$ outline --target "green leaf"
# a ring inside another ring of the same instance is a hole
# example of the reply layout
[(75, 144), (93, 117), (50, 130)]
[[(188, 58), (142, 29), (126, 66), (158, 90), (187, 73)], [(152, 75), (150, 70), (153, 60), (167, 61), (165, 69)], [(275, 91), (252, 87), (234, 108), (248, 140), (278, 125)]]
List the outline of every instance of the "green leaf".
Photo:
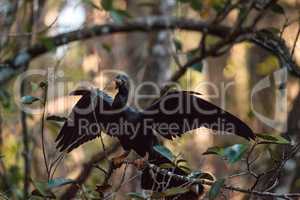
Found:
[(209, 198), (209, 200), (213, 200), (217, 198), (221, 191), (221, 189), (224, 185), (225, 181), (225, 179), (220, 179), (218, 180), (212, 184), (211, 188), (210, 188), (208, 196)]
[(35, 189), (30, 193), (34, 196), (38, 196), (46, 198), (50, 198), (55, 199), (56, 197), (54, 193), (47, 187), (47, 182), (37, 181), (32, 181)]
[(59, 116), (53, 115), (49, 115), (51, 116), (47, 116), (46, 120), (53, 121), (61, 122), (65, 122), (67, 119), (67, 118)]
[(123, 23), (124, 19), (122, 15), (121, 15), (117, 12), (113, 10), (114, 11), (110, 11), (111, 18), (112, 18), (114, 22), (119, 24)]
[(102, 48), (108, 52), (109, 53), (113, 52), (112, 51), (112, 49), (110, 45), (105, 43), (103, 43), (102, 46)]
[(164, 199), (165, 195), (163, 192), (157, 192), (155, 191), (151, 193), (150, 199)]
[(196, 11), (201, 11), (202, 7), (202, 4), (200, 0), (192, 0), (190, 3), (192, 9), (194, 9)]
[(147, 7), (152, 8), (157, 6), (158, 5), (154, 2), (139, 2), (141, 3), (137, 3), (138, 7)]
[(215, 177), (210, 173), (198, 171), (193, 171), (195, 172), (191, 172), (187, 177), (189, 178), (200, 179), (205, 179), (215, 181)]
[(171, 169), (175, 167), (174, 164), (170, 163), (162, 163), (164, 164), (160, 164), (159, 167), (163, 169)]
[(284, 15), (285, 13), (285, 12), (282, 6), (277, 3), (273, 4), (271, 6), (271, 11), (272, 11), (277, 14)]
[(191, 2), (191, 0), (178, 0), (178, 2), (186, 3)]
[(226, 1), (224, 0), (212, 0), (212, 6), (216, 12), (221, 12), (223, 9), (225, 5)]
[(101, 5), (104, 10), (109, 11), (113, 10), (113, 0), (101, 0)]
[(184, 187), (173, 187), (171, 188), (170, 188), (166, 190), (163, 192), (165, 196), (172, 196), (181, 194), (185, 193), (189, 191), (189, 189)]
[(202, 7), (202, 3), (201, 0), (178, 0), (178, 2), (185, 3), (189, 3), (189, 4), (193, 10), (197, 11), (201, 11)]
[[(196, 48), (194, 49), (193, 49), (187, 52), (186, 56), (188, 61), (189, 62), (194, 59), (195, 55), (196, 57), (199, 51), (199, 50), (200, 49)], [(201, 72), (202, 72), (203, 67), (203, 63), (201, 62), (197, 62), (199, 63), (196, 63), (190, 66), (190, 68), (194, 68), (193, 69), (198, 71)]]
[(112, 16), (113, 21), (119, 24), (123, 23), (126, 18), (130, 17), (130, 15), (124, 10), (111, 10), (110, 12), (111, 18)]
[(224, 157), (228, 160), (230, 164), (233, 164), (241, 159), (243, 155), (246, 151), (247, 150), (247, 146), (243, 144), (236, 144), (231, 146), (223, 148), (221, 147), (212, 147), (208, 148), (206, 152), (203, 153), (203, 155), (207, 155), (212, 154), (217, 155), (223, 157)]
[(224, 156), (224, 148), (219, 147), (215, 146), (216, 147), (210, 147), (206, 150), (207, 151), (202, 154), (204, 155), (208, 155), (212, 154), (222, 156)]
[(101, 8), (95, 4), (92, 0), (83, 0), (83, 4), (84, 3), (91, 6), (92, 7), (98, 10), (101, 10)]
[(146, 197), (141, 193), (129, 192), (131, 193), (127, 193), (127, 196), (131, 198), (131, 199), (146, 200)]
[(181, 163), (186, 164), (187, 162), (187, 161), (183, 159), (179, 159), (177, 160), (176, 161), (176, 165), (179, 165)]
[(276, 35), (280, 33), (282, 31), (280, 29), (273, 27), (269, 27), (263, 30), (266, 31), (267, 31), (271, 33)]
[[(194, 64), (189, 67), (197, 71), (202, 72), (203, 67), (203, 63), (201, 61), (199, 62)], [(187, 56), (188, 63), (191, 59), (192, 61), (194, 57), (192, 54), (188, 53)]]
[(52, 179), (48, 181), (48, 183), (47, 187), (50, 189), (63, 186), (69, 184), (71, 184), (77, 182), (71, 179), (63, 178), (54, 178), (56, 179)]
[(174, 41), (174, 46), (175, 44), (176, 51), (181, 51), (182, 49), (182, 45), (181, 41), (175, 38), (173, 41)]
[[(10, 183), (16, 185), (20, 183), (23, 179), (22, 169), (18, 166), (17, 165), (13, 165), (8, 168), (8, 178)], [(18, 146), (13, 147), (16, 148), (18, 148)]]
[(35, 92), (39, 89), (39, 85), (37, 83), (31, 82), (30, 83), (31, 87), (31, 91), (34, 92)]
[(41, 43), (49, 50), (51, 51), (55, 49), (56, 49), (55, 43), (54, 40), (48, 37), (42, 37), (39, 39), (40, 43)]
[(51, 189), (63, 186), (68, 184), (75, 183), (75, 181), (70, 179), (60, 178), (54, 178), (56, 179), (52, 179), (47, 182), (45, 181), (36, 181), (32, 180), (33, 184), (35, 188), (32, 192), (31, 194), (34, 196), (38, 196), (46, 198), (50, 198), (54, 199), (56, 198), (55, 194), (51, 191)]
[(290, 141), (289, 141), (283, 137), (279, 135), (274, 135), (260, 134), (256, 134), (257, 137), (263, 139), (263, 141), (262, 142), (274, 144), (290, 144)]
[(155, 151), (159, 153), (166, 158), (172, 162), (173, 162), (175, 157), (169, 149), (165, 147), (160, 145), (157, 145), (153, 147)]
[(195, 172), (191, 172), (187, 177), (188, 178), (197, 178), (202, 175), (202, 172), (200, 171), (193, 171)]
[(182, 165), (178, 166), (178, 168), (179, 168), (188, 174), (189, 173), (191, 172), (190, 168), (186, 166)]
[(247, 150), (247, 146), (243, 144), (237, 144), (233, 145), (224, 149), (224, 154), (225, 156), (228, 160), (230, 164), (234, 164), (236, 162), (240, 160), (246, 151)]
[(37, 97), (36, 97), (28, 95), (29, 96), (23, 96), (21, 99), (21, 103), (26, 104), (31, 104), (35, 102), (41, 100)]

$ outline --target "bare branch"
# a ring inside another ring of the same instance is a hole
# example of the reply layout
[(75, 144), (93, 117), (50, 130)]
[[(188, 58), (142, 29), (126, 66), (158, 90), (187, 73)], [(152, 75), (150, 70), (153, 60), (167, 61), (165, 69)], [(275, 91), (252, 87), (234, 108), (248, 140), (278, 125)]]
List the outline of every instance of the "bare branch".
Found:
[[(29, 194), (30, 181), (31, 167), (31, 162), (29, 144), (29, 135), (28, 131), (27, 116), (26, 114), (22, 109), (21, 113), (21, 117), (22, 135), (22, 140), (24, 147), (22, 154), (24, 159), (24, 184), (23, 188), (24, 198), (28, 198)], [(25, 82), (24, 80), (21, 84), (20, 92), (21, 96), (25, 95)]]
[[(222, 38), (226, 38), (231, 32), (231, 27), (220, 25), (215, 25), (211, 26), (211, 24), (201, 21), (197, 21), (190, 19), (179, 19), (171, 17), (157, 17), (151, 16), (149, 17), (139, 18), (123, 24), (110, 23), (102, 25), (96, 25), (92, 27), (61, 34), (53, 37), (45, 38), (47, 44), (40, 42), (31, 47), (22, 50), (10, 59), (6, 60), (0, 64), (0, 84), (2, 84), (9, 80), (16, 75), (27, 69), (22, 67), (25, 63), (29, 63), (33, 59), (41, 55), (50, 51), (52, 47), (57, 47), (76, 41), (88, 39), (95, 37), (108, 35), (116, 33), (145, 32), (150, 32), (169, 29), (169, 30), (180, 29), (184, 30), (202, 32)], [(239, 42), (246, 41), (252, 42), (273, 53), (280, 59), (283, 66), (288, 68), (293, 74), (300, 77), (300, 73), (292, 59), (287, 47), (282, 39), (273, 35), (266, 37), (266, 33), (263, 31), (254, 31), (248, 28), (244, 28), (239, 31), (240, 35), (244, 35), (243, 39), (240, 39)], [(49, 43), (51, 42), (51, 48), (49, 48)]]
[(295, 55), (294, 54), (294, 50), (295, 52), (296, 47), (300, 34), (300, 25), (299, 25), (297, 33), (293, 46), (291, 53), (291, 56)]

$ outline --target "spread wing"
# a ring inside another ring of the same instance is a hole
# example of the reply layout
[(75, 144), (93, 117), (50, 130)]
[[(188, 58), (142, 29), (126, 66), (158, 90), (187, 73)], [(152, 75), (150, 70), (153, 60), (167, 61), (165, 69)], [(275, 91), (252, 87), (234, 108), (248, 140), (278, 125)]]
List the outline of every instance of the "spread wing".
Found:
[(180, 136), (184, 133), (191, 130), (202, 127), (205, 127), (221, 133), (230, 133), (238, 135), (247, 139), (254, 139), (255, 135), (251, 129), (243, 122), (238, 118), (215, 105), (196, 96), (192, 92), (184, 91), (173, 91), (175, 92), (170, 92), (160, 98), (146, 109), (144, 110), (142, 115), (143, 120), (149, 124), (161, 135), (168, 139), (172, 139), (173, 137)]
[(57, 144), (56, 148), (61, 151), (65, 151), (69, 152), (76, 148), (80, 145), (99, 136), (102, 130), (109, 124), (111, 120), (110, 115), (106, 111), (111, 110), (112, 98), (104, 92), (100, 91), (79, 90), (72, 92), (72, 95), (82, 95), (82, 96), (73, 108), (68, 118), (65, 122), (58, 135), (56, 139)]

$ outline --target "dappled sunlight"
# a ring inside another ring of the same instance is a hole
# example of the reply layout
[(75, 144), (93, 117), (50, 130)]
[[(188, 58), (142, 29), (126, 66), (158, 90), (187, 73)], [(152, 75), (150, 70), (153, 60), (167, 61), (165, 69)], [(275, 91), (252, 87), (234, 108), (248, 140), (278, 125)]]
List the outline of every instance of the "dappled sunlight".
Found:
[(294, 0), (284, 0), (276, 2), (258, 1), (165, 0), (151, 1), (98, 0), (30, 1), (4, 0), (0, 7), (0, 198), (17, 200), (34, 198), (57, 199), (159, 199), (174, 200), (219, 199), (300, 198), (299, 187), (300, 176), (298, 159), (300, 150), (299, 136), (300, 126), (299, 64), (300, 54), (299, 2)]

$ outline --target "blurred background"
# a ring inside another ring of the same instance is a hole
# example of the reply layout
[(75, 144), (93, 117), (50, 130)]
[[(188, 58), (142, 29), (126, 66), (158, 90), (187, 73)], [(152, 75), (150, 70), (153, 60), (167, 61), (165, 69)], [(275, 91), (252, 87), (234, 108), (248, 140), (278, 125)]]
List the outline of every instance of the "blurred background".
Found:
[[(193, 55), (193, 51), (198, 47), (202, 37), (201, 33), (188, 31), (175, 30), (143, 33), (114, 34), (71, 43), (52, 50), (45, 54), (34, 59), (29, 65), (29, 69), (51, 69), (56, 75), (49, 86), (45, 115), (67, 116), (79, 97), (71, 97), (67, 94), (75, 89), (79, 81), (87, 81), (102, 90), (111, 80), (111, 74), (102, 73), (107, 69), (125, 71), (137, 86), (146, 81), (155, 82), (162, 88), (169, 80), (173, 73)], [(234, 45), (225, 55), (206, 59), (201, 63), (190, 68), (178, 81), (181, 89), (201, 92), (203, 97), (233, 113), (244, 121), (257, 133), (284, 134), (299, 142), (300, 96), (298, 78), (288, 76), (284, 89), (274, 83), (273, 73), (280, 68), (277, 58), (265, 50), (250, 43), (245, 42)], [(90, 0), (0, 0), (0, 59), (5, 60), (20, 50), (39, 42), (47, 43), (46, 37), (110, 22), (121, 23), (131, 18), (155, 15), (183, 17), (209, 22), (216, 13), (216, 9), (223, 1), (204, 0), (190, 4), (189, 1), (161, 0), (113, 0), (113, 10), (107, 8), (110, 1)], [(14, 88), (16, 78), (0, 86), (0, 98), (1, 102), (0, 113), (0, 192), (10, 199), (24, 199), (36, 186), (36, 181), (47, 181), (47, 174), (45, 169), (41, 139), (41, 114), (32, 115), (21, 112), (19, 107), (20, 95)], [(69, 154), (59, 164), (53, 176), (80, 180), (82, 186), (69, 186), (59, 187), (55, 192), (56, 196), (64, 200), (64, 195), (73, 194), (79, 199), (93, 199), (98, 195), (94, 188), (104, 180), (104, 174), (99, 169), (93, 168), (92, 163), (96, 162), (105, 168), (108, 161), (104, 156), (100, 138), (79, 147)], [(167, 147), (187, 160), (191, 169), (212, 173), (216, 178), (225, 177), (241, 171), (245, 166), (241, 164), (228, 165), (222, 158), (201, 155), (208, 147), (229, 145), (247, 142), (234, 136), (213, 135), (204, 130), (202, 133), (186, 135), (172, 142), (164, 141)], [(296, 0), (280, 0), (279, 4), (284, 8), (284, 15), (269, 11), (257, 27), (264, 28), (273, 27), (275, 31), (287, 26), (282, 36), (289, 48), (293, 47), (299, 26), (300, 1)], [(285, 192), (300, 192), (300, 163), (299, 155), (287, 162), (282, 172), (282, 179), (274, 191)], [(51, 163), (58, 155), (54, 141), (62, 122), (52, 121), (45, 121), (44, 131), (46, 156)], [(111, 198), (126, 199), (125, 193), (139, 191), (140, 172), (133, 167), (126, 169), (125, 181), (118, 191), (112, 193)], [(282, 129), (272, 129), (256, 117), (251, 108), (251, 92), (254, 86), (265, 77), (270, 77), (270, 86), (254, 95), (252, 105), (256, 111), (271, 119)], [(257, 154), (261, 154), (255, 165), (256, 170), (265, 170), (272, 166), (267, 149), (273, 152), (279, 151), (276, 146), (258, 148)], [(45, 77), (32, 77), (22, 84), (23, 95), (41, 96), (42, 92), (37, 86)], [(123, 152), (116, 140), (103, 134), (108, 159)], [(276, 99), (281, 92), (286, 92), (284, 96), (287, 101), (287, 111), (275, 111)], [(252, 179), (245, 175), (231, 180), (233, 184), (247, 189)], [(150, 87), (146, 87), (141, 91), (145, 94), (154, 94), (153, 98), (139, 99), (141, 107), (148, 105), (158, 94)], [(110, 180), (112, 186), (118, 186), (124, 169), (118, 169)], [(237, 17), (238, 12), (232, 11), (222, 24), (231, 26)], [(227, 191), (226, 195), (231, 199), (241, 199), (246, 198), (243, 194)], [(297, 42), (294, 54), (295, 62), (300, 63), (299, 42)], [(206, 36), (207, 45), (213, 44), (217, 39), (212, 36)], [(112, 96), (116, 92), (111, 86), (105, 89)], [(66, 87), (63, 91), (58, 92), (57, 87)], [(23, 179), (27, 177), (30, 183), (26, 185)], [(214, 88), (201, 83), (212, 83)], [(23, 187), (27, 188), (28, 193), (24, 192)], [(24, 160), (27, 160), (27, 171), (25, 165)], [(137, 156), (131, 153), (132, 159)]]

